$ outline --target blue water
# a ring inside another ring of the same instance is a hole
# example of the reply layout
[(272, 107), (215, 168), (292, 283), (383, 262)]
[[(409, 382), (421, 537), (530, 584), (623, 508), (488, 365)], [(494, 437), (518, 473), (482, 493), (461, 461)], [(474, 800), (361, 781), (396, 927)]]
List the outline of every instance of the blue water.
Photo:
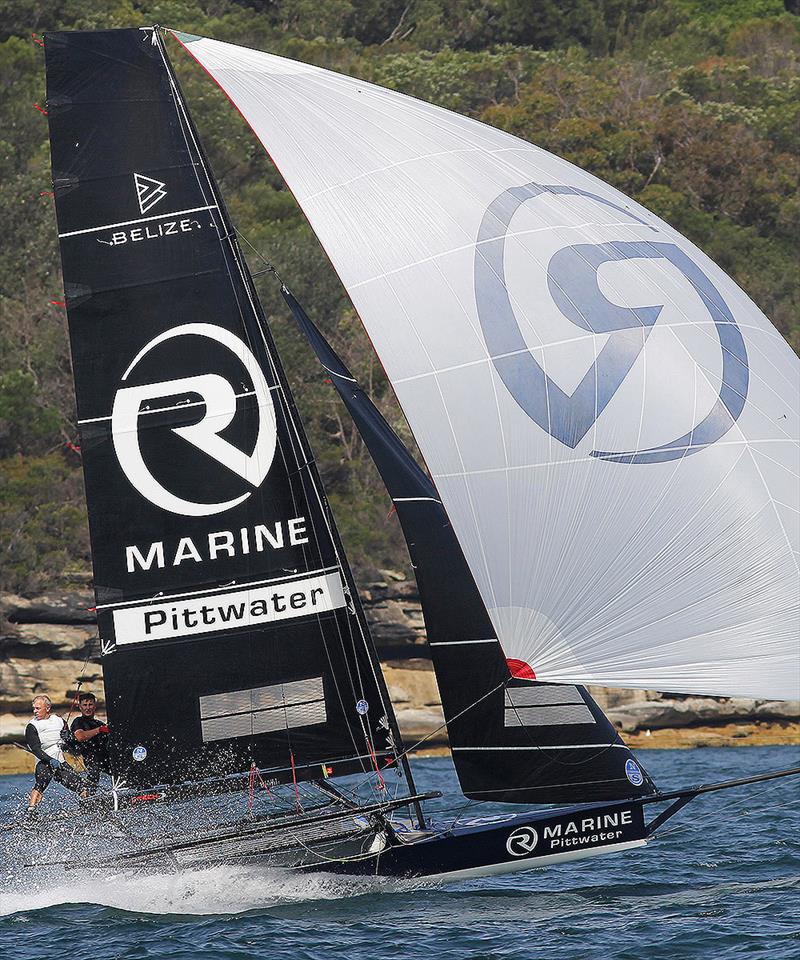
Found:
[[(800, 781), (785, 779), (695, 799), (648, 848), (547, 869), (461, 882), (450, 886), (381, 884), (315, 876), (299, 877), (251, 867), (217, 867), (178, 876), (83, 875), (80, 870), (64, 875), (43, 865), (25, 868), (10, 855), (0, 867), (0, 959), (26, 960), (69, 957), (78, 960), (186, 960), (200, 956), (210, 959), (375, 960), (534, 960), (604, 958), (663, 960), (750, 958), (796, 960), (800, 955)], [(791, 747), (639, 751), (644, 763), (663, 789), (748, 775), (800, 764), (800, 749)], [(436, 758), (414, 762), (419, 787), (456, 790), (450, 761)], [(0, 777), (0, 821), (17, 814), (27, 777)]]

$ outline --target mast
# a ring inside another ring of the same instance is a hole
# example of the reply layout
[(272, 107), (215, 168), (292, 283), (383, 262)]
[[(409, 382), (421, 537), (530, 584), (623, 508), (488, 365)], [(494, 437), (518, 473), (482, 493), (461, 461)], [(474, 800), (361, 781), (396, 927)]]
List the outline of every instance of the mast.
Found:
[[(299, 454), (298, 459), (308, 473), (325, 517), (341, 571), (346, 583), (348, 599), (354, 612), (365, 648), (369, 657), (373, 676), (381, 697), (395, 748), (395, 757), (411, 793), (417, 793), (411, 768), (369, 627), (361, 604), (358, 599), (358, 589), (325, 493), (321, 478), (276, 346), (251, 274), (238, 242), (236, 232), (218, 187), (208, 172), (211, 168), (163, 42), (159, 26), (154, 26), (153, 31), (154, 41), (158, 46), (183, 118), (202, 163), (202, 168), (226, 229), (225, 236), (248, 293), (255, 323), (252, 340), (262, 339), (264, 344), (263, 358), (271, 365), (285, 398)], [(420, 827), (425, 823), (421, 805), (417, 800), (414, 807)]]
[(118, 787), (186, 783), (243, 772), (253, 763), (281, 782), (372, 771), (402, 748), (391, 735), (393, 713), (347, 565), (283, 374), (228, 217), (157, 37), (148, 29), (45, 35), (53, 175), (76, 390), (115, 778)]

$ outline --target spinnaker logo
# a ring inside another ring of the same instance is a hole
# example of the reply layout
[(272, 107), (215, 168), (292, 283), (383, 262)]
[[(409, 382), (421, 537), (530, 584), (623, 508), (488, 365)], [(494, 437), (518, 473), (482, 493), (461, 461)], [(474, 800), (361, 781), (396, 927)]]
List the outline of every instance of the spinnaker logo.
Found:
[(566, 446), (574, 449), (597, 421), (634, 366), (664, 305), (629, 307), (612, 302), (602, 292), (597, 274), (603, 265), (613, 261), (649, 260), (664, 261), (676, 268), (696, 291), (719, 339), (722, 366), (718, 398), (709, 411), (684, 435), (653, 448), (613, 451), (591, 450), (591, 457), (628, 464), (654, 463), (680, 459), (701, 451), (724, 436), (740, 416), (747, 397), (749, 381), (748, 359), (743, 337), (727, 303), (709, 277), (687, 253), (674, 243), (645, 240), (578, 243), (559, 249), (547, 263), (547, 289), (557, 309), (574, 325), (602, 337), (595, 342), (603, 344), (595, 359), (572, 393), (565, 392), (547, 373), (527, 345), (514, 312), (505, 277), (505, 245), (514, 215), (524, 203), (553, 195), (581, 197), (601, 204), (640, 226), (657, 231), (625, 207), (599, 195), (575, 187), (530, 183), (505, 190), (488, 206), (478, 233), (474, 263), (475, 296), (478, 315), (495, 370), (520, 408), (547, 433)]
[(148, 211), (167, 195), (166, 184), (163, 182), (139, 173), (133, 173), (134, 180), (140, 212), (143, 215)]
[[(198, 517), (221, 513), (242, 503), (261, 485), (271, 467), (277, 444), (275, 409), (269, 387), (253, 354), (237, 336), (221, 327), (205, 323), (183, 324), (159, 335), (141, 349), (120, 379), (127, 380), (139, 362), (159, 345), (179, 337), (202, 337), (214, 341), (233, 353), (248, 373), (258, 405), (258, 430), (252, 453), (248, 454), (219, 435), (230, 425), (237, 411), (237, 394), (226, 378), (212, 373), (122, 388), (117, 391), (112, 410), (112, 432), (115, 451), (121, 467), (128, 479), (142, 495), (155, 505), (173, 513)], [(172, 431), (245, 481), (251, 489), (232, 499), (213, 503), (197, 502), (180, 497), (168, 490), (155, 478), (145, 462), (139, 442), (139, 434), (142, 405), (151, 400), (188, 394), (198, 394), (205, 406), (205, 414), (199, 422), (187, 426), (171, 427)]]
[(530, 855), (536, 847), (538, 842), (538, 834), (535, 828), (527, 826), (516, 829), (510, 834), (506, 843), (506, 848), (509, 854), (517, 857)]

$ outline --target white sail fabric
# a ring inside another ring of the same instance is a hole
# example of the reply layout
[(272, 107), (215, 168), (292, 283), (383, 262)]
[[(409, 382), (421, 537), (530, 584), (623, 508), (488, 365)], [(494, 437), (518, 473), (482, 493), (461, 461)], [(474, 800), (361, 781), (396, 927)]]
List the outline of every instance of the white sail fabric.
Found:
[(692, 244), (644, 208), (567, 162), (506, 133), (403, 95), (305, 64), (219, 42), (181, 35), (180, 40), (229, 95), (273, 158), (330, 257), (376, 347), (441, 495), (507, 657), (526, 662), (542, 680), (765, 698), (800, 696), (800, 409), (800, 363), (769, 321), (733, 282)]

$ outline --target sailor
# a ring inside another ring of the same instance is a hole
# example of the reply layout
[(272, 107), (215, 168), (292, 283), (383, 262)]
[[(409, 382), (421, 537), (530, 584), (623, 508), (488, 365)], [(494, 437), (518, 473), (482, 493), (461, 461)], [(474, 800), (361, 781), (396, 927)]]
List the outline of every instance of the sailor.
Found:
[(80, 715), (71, 722), (70, 731), (75, 744), (75, 751), (82, 757), (87, 776), (87, 785), (92, 793), (97, 790), (101, 771), (110, 773), (108, 745), (109, 726), (96, 717), (97, 701), (95, 694), (87, 691), (79, 695)]
[(25, 729), (25, 737), (28, 748), (38, 760), (35, 769), (35, 784), (29, 799), (28, 813), (33, 812), (40, 802), (47, 787), (53, 779), (80, 795), (83, 800), (89, 795), (84, 782), (66, 762), (62, 748), (62, 736), (67, 730), (66, 722), (60, 717), (52, 713), (52, 702), (48, 696), (37, 696), (32, 702), (34, 716)]

